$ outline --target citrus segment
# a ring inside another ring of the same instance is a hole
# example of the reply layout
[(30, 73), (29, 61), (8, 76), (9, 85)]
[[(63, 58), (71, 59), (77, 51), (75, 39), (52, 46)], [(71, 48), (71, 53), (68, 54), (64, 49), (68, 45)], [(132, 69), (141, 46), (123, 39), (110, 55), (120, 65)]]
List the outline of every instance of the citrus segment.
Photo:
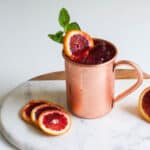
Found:
[(32, 108), (33, 109), (37, 106), (38, 106), (42, 104), (46, 104), (47, 102), (43, 100), (31, 100), (25, 105), (24, 106), (21, 110), (21, 118), (25, 121), (31, 123), (32, 121), (31, 120), (31, 116), (30, 118), (31, 115)]
[(141, 115), (146, 121), (150, 122), (150, 87), (148, 87), (144, 89), (140, 95), (139, 100), (138, 108)]
[(82, 31), (78, 30), (72, 30), (68, 32), (67, 32), (64, 38), (64, 53), (69, 57), (72, 59), (79, 59), (80, 57), (82, 58), (87, 57), (90, 50), (94, 47), (94, 43), (92, 38), (86, 33)]
[(41, 130), (50, 135), (59, 135), (63, 134), (69, 130), (71, 126), (71, 119), (69, 114), (68, 113), (56, 110), (51, 111), (47, 110), (48, 111), (45, 111), (40, 115), (38, 120), (38, 124), (41, 129)]
[(49, 103), (47, 104), (43, 104), (34, 108), (31, 113), (31, 117), (32, 123), (33, 121), (36, 125), (37, 123), (37, 121), (41, 113), (47, 110), (62, 110), (63, 108), (59, 106), (54, 104)]

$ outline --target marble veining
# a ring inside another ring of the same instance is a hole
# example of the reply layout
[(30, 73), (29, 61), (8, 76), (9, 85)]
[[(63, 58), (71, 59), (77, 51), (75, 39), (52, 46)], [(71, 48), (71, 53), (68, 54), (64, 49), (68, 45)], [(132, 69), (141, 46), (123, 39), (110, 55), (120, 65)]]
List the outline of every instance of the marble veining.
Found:
[[(61, 105), (67, 109), (65, 89), (65, 81), (29, 81), (23, 84), (12, 91), (5, 99), (2, 105), (0, 117), (1, 121), (2, 131), (4, 135), (9, 141), (11, 143), (21, 150), (41, 150), (45, 149), (48, 150), (52, 149), (57, 150), (89, 150), (93, 149), (98, 150), (100, 149), (105, 150), (148, 150), (150, 146), (150, 124), (146, 122), (139, 116), (137, 108), (138, 96), (142, 89), (146, 87), (150, 82), (149, 80), (146, 80), (140, 88), (135, 92), (127, 97), (123, 100), (115, 104), (113, 110), (102, 118), (92, 119), (87, 119), (79, 118), (73, 115), (72, 116), (72, 127), (70, 131), (62, 136), (53, 137), (49, 136), (46, 136), (37, 129), (25, 123), (21, 120), (19, 116), (19, 112), (21, 108), (28, 100), (33, 99), (46, 99), (52, 101)], [(123, 81), (117, 81), (116, 86), (116, 90), (117, 92), (121, 89), (128, 87), (133, 81), (125, 80)]]

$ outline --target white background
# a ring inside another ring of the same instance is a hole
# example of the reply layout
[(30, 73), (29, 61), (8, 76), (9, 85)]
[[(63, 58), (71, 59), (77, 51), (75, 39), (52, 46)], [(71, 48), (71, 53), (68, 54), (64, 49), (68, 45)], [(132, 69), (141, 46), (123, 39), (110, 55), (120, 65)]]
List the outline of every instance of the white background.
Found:
[[(61, 55), (62, 45), (55, 43), (48, 38), (48, 33), (54, 33), (62, 28), (58, 25), (58, 16), (59, 10), (63, 7), (67, 8), (70, 13), (72, 21), (77, 21), (83, 30), (87, 32), (92, 36), (106, 39), (114, 43), (118, 47), (119, 51), (118, 59), (130, 59), (140, 65), (143, 70), (150, 73), (150, 67), (149, 63), (150, 55), (150, 1), (146, 0), (75, 0), (0, 0), (0, 102), (8, 92), (21, 83), (37, 75), (45, 73), (64, 69), (63, 60)], [(0, 150), (13, 149), (1, 137), (0, 139)]]

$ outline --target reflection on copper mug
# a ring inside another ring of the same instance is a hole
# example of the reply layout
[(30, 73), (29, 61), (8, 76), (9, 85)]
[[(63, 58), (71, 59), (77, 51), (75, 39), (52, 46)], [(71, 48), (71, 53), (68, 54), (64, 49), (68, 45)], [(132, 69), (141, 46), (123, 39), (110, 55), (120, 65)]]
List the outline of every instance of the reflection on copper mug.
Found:
[[(105, 62), (101, 64), (92, 65), (84, 64), (80, 64), (72, 61), (67, 57), (63, 54), (65, 61), (66, 86), (67, 102), (71, 112), (77, 116), (84, 118), (95, 118), (100, 117), (111, 111), (112, 108), (114, 103), (128, 95), (135, 90), (142, 84), (143, 78), (143, 74), (140, 68), (133, 62), (126, 60), (121, 60), (117, 62), (116, 61), (116, 57), (118, 53), (117, 48), (110, 42), (103, 40), (107, 43), (111, 44), (114, 49), (115, 53), (114, 57), (106, 62)], [(137, 72), (137, 81), (130, 87), (115, 97), (114, 94), (115, 71), (116, 66), (120, 66), (121, 65), (127, 65), (133, 67)]]

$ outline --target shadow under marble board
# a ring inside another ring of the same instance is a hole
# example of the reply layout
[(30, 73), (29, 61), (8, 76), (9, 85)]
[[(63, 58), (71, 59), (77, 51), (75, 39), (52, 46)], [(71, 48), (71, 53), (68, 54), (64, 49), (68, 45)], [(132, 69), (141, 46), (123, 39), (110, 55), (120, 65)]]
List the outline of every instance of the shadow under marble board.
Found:
[[(45, 149), (48, 150), (52, 149), (57, 150), (89, 150), (94, 149), (111, 150), (115, 150), (119, 149), (124, 150), (128, 149), (137, 150), (149, 149), (150, 145), (149, 141), (150, 137), (149, 131), (150, 125), (140, 118), (137, 109), (137, 105), (139, 93), (147, 86), (150, 85), (150, 80), (145, 80), (143, 84), (133, 93), (127, 97), (115, 104), (113, 110), (108, 114), (101, 118), (93, 119), (84, 119), (71, 115), (72, 119), (72, 125), (71, 130), (67, 133), (61, 136), (47, 136), (40, 131), (36, 128), (24, 122), (20, 119), (19, 113), (22, 106), (26, 103), (31, 99), (46, 99), (54, 102), (66, 108), (67, 109), (65, 89), (64, 72), (57, 73), (58, 78), (54, 80), (54, 74), (56, 73), (51, 73), (53, 76), (49, 76), (49, 80), (45, 79), (39, 80), (34, 80), (38, 78), (34, 78), (20, 85), (10, 92), (4, 99), (1, 108), (0, 117), (1, 131), (4, 136), (8, 141), (19, 149), (24, 150), (41, 150)], [(136, 80), (129, 80), (116, 80), (115, 89), (116, 93), (120, 92), (120, 89), (124, 89), (131, 85)], [(61, 75), (61, 81), (59, 74), (64, 74), (63, 75), (63, 79)]]

